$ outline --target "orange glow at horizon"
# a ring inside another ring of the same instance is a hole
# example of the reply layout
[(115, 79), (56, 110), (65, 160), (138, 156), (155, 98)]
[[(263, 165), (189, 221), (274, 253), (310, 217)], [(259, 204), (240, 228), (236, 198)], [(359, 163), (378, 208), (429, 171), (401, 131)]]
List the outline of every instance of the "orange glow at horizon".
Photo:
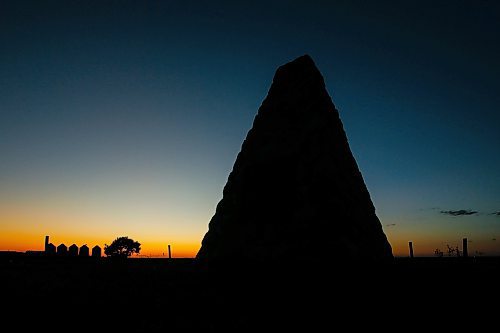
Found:
[[(195, 257), (201, 245), (201, 240), (207, 229), (207, 225), (198, 222), (199, 226), (194, 227), (192, 221), (209, 221), (206, 216), (145, 216), (149, 219), (140, 219), (136, 217), (119, 216), (115, 217), (98, 211), (86, 214), (59, 206), (51, 211), (51, 207), (26, 204), (26, 206), (11, 204), (7, 205), (0, 202), (0, 251), (12, 251), (43, 250), (45, 236), (50, 235), (50, 242), (57, 246), (62, 243), (68, 246), (75, 244), (80, 247), (85, 244), (90, 247), (98, 245), (102, 248), (119, 236), (127, 236), (141, 243), (140, 257), (168, 257), (168, 245), (171, 244), (172, 258), (191, 258)], [(405, 257), (409, 256), (408, 241), (413, 242), (415, 256), (433, 256), (436, 248), (447, 254), (447, 245), (462, 248), (462, 238), (467, 237), (470, 241), (468, 254), (500, 255), (500, 242), (494, 241), (494, 233), (486, 228), (476, 229), (473, 224), (456, 221), (452, 228), (443, 227), (438, 219), (426, 225), (404, 224), (404, 218), (394, 218), (394, 220), (385, 219), (385, 225), (392, 225), (391, 221), (398, 226), (384, 228), (395, 257)]]
[[(201, 243), (196, 241), (192, 242), (176, 242), (164, 243), (156, 241), (143, 241), (139, 238), (130, 237), (141, 243), (141, 248), (140, 257), (168, 257), (168, 245), (171, 244), (172, 258), (194, 258), (199, 250)], [(4, 232), (0, 237), (0, 251), (13, 251), (24, 252), (30, 250), (43, 251), (44, 247), (45, 234), (36, 233), (36, 234), (21, 232)], [(98, 238), (73, 235), (63, 235), (58, 233), (50, 235), (50, 242), (57, 246), (62, 243), (68, 246), (75, 244), (80, 247), (85, 244), (91, 248), (97, 244), (103, 249), (105, 244), (110, 244), (116, 237), (107, 238), (103, 237)], [(441, 242), (430, 239), (414, 237), (412, 241), (414, 248), (415, 256), (434, 256), (434, 249), (439, 249), (447, 255), (445, 242)], [(394, 239), (389, 238), (392, 248), (394, 257), (409, 257), (408, 240)], [(498, 249), (494, 246), (487, 247), (482, 246), (480, 250), (486, 254), (495, 253)], [(453, 247), (458, 246), (462, 251), (461, 239), (457, 239), (454, 243), (450, 242), (449, 245)], [(474, 244), (469, 244), (469, 254), (474, 255), (475, 249)]]
[(15, 251), (24, 252), (28, 250), (42, 251), (44, 247), (45, 235), (50, 236), (50, 242), (57, 246), (62, 243), (68, 246), (75, 244), (80, 247), (85, 244), (91, 248), (97, 244), (102, 248), (118, 237), (127, 236), (141, 243), (140, 257), (168, 257), (168, 245), (171, 244), (172, 258), (186, 258), (195, 257), (201, 245), (201, 240), (207, 227), (202, 224), (196, 225), (192, 222), (208, 220), (205, 216), (189, 214), (181, 215), (174, 213), (168, 214), (160, 212), (137, 211), (127, 214), (122, 207), (113, 207), (106, 210), (100, 209), (90, 209), (79, 206), (72, 202), (61, 202), (57, 205), (52, 199), (40, 200), (35, 201), (24, 198), (24, 200), (8, 200), (0, 201), (0, 251)]
[[(166, 231), (168, 224), (155, 230), (144, 230), (140, 227), (127, 225), (119, 226), (106, 220), (101, 219), (100, 223), (95, 223), (96, 218), (92, 219), (93, 223), (88, 223), (87, 218), (53, 214), (40, 214), (40, 212), (26, 212), (22, 213), (3, 210), (0, 214), (0, 224), (2, 228), (0, 235), (0, 251), (13, 251), (24, 252), (30, 250), (43, 251), (46, 234), (50, 237), (49, 241), (57, 246), (62, 243), (68, 246), (75, 244), (80, 247), (85, 244), (91, 248), (97, 244), (104, 249), (104, 244), (109, 244), (118, 237), (127, 236), (141, 243), (140, 257), (168, 257), (168, 245), (171, 244), (172, 258), (188, 258), (195, 257), (201, 245), (202, 231), (201, 236), (193, 230), (172, 229), (171, 233)], [(63, 223), (72, 220), (71, 224)]]
[(451, 235), (443, 232), (436, 233), (426, 230), (419, 230), (411, 233), (401, 232), (386, 232), (389, 241), (392, 247), (394, 257), (409, 257), (409, 241), (413, 243), (414, 256), (419, 257), (434, 256), (436, 249), (442, 251), (444, 256), (447, 256), (447, 245), (453, 248), (458, 247), (462, 252), (462, 238), (468, 238), (468, 252), (469, 256), (480, 255), (492, 255), (496, 256), (500, 255), (500, 247), (497, 241), (479, 233), (455, 233)]
[[(162, 243), (155, 241), (142, 241), (138, 238), (130, 237), (141, 243), (141, 248), (140, 257), (168, 257), (168, 245), (171, 245), (172, 258), (194, 258), (200, 247), (201, 243), (191, 242), (177, 242), (173, 241), (169, 243)], [(11, 251), (24, 252), (29, 250), (40, 251), (44, 251), (45, 234), (38, 234), (15, 232), (2, 233), (0, 237), (0, 251)], [(49, 242), (57, 246), (62, 243), (69, 247), (70, 245), (75, 244), (79, 247), (85, 244), (91, 248), (96, 245), (104, 249), (105, 244), (109, 244), (117, 237), (105, 238), (95, 238), (73, 235), (53, 234), (49, 236)]]

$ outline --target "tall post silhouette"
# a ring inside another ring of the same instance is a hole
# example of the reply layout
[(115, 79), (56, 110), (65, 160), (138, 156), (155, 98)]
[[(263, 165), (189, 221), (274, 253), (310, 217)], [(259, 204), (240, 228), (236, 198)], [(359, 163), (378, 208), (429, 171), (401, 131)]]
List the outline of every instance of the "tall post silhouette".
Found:
[(468, 243), (467, 238), (463, 238), (463, 251), (462, 249), (463, 256), (464, 258), (468, 257)]
[(44, 249), (46, 253), (48, 249), (49, 240), (49, 236), (47, 236), (49, 235), (45, 236), (45, 244)]
[(168, 258), (171, 259), (171, 247), (169, 243), (168, 248)]
[(410, 240), (409, 244), (409, 248), (410, 258), (413, 258), (414, 257), (413, 248), (413, 244)]

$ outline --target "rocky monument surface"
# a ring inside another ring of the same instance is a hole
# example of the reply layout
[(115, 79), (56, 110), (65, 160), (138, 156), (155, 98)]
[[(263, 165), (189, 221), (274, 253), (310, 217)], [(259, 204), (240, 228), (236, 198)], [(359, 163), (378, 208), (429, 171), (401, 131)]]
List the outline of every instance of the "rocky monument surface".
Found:
[(260, 107), (224, 188), (223, 197), (217, 207), (197, 256), (201, 260), (354, 260), (358, 259), (376, 261), (392, 258), (392, 250), (383, 231), (368, 191), (352, 153), (338, 113), (325, 87), (323, 78), (310, 56), (304, 55), (278, 68), (267, 96)]

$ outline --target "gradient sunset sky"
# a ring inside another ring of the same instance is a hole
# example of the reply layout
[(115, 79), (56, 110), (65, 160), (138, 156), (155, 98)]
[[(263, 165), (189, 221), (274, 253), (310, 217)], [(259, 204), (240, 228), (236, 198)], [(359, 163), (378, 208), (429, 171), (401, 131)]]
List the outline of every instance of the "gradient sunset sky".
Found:
[(431, 255), (437, 247), (445, 252), (446, 244), (460, 247), (463, 236), (469, 238), (469, 254), (500, 255), (500, 6), (498, 1), (265, 1), (226, 1), (0, 1), (0, 250), (43, 250), (44, 235), (50, 235), (52, 243), (103, 245), (122, 235), (142, 242), (143, 255), (161, 255), (171, 243), (174, 256), (191, 257), (196, 254), (245, 136), (279, 66), (303, 54), (310, 54), (325, 78), (327, 88), (339, 112), (352, 149), (395, 255), (406, 256), (408, 241), (413, 241), (416, 255)]

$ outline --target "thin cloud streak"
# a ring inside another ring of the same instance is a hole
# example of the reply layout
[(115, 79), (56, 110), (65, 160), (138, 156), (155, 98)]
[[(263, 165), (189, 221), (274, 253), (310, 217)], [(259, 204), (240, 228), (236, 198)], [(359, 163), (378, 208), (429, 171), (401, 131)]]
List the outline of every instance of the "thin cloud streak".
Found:
[(452, 216), (463, 216), (474, 215), (478, 213), (477, 211), (469, 210), (465, 210), (461, 209), (463, 210), (454, 210), (442, 211), (439, 213)]

